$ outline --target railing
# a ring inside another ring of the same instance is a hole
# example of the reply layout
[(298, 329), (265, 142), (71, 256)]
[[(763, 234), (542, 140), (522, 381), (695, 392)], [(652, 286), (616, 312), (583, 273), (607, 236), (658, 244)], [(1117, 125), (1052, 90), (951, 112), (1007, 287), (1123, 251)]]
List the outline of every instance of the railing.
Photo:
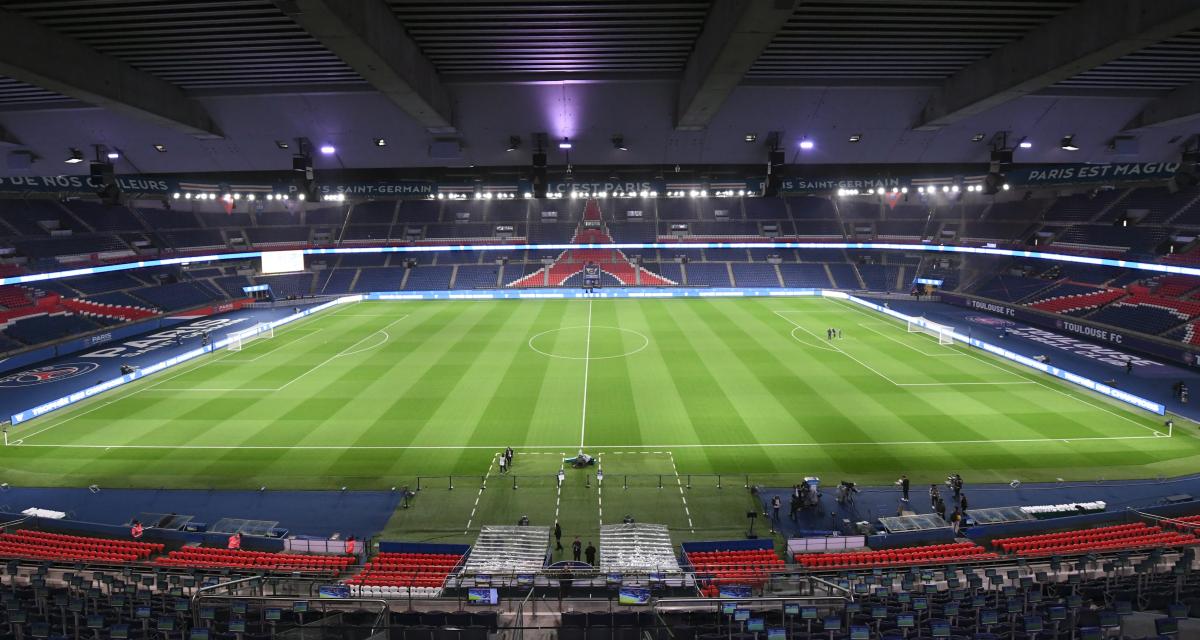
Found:
[(530, 604), (531, 598), (535, 591), (534, 587), (530, 587), (529, 591), (519, 605), (514, 616), (513, 626), (514, 630), (513, 640), (523, 640), (523, 636), (525, 628), (525, 621), (524, 619), (526, 607)]

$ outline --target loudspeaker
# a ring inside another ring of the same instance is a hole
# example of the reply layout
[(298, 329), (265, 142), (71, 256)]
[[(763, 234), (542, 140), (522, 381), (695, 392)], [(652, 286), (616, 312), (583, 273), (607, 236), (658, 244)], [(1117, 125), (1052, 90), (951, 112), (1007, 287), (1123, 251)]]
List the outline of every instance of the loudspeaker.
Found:
[(96, 189), (96, 193), (104, 204), (113, 205), (120, 204), (121, 193), (115, 179), (113, 165), (109, 163), (93, 162), (90, 166), (90, 184)]
[(782, 186), (782, 170), (785, 163), (786, 156), (784, 151), (780, 149), (773, 149), (768, 154), (767, 179), (764, 191), (764, 196), (771, 197), (778, 196)]
[(547, 154), (543, 151), (539, 150), (532, 154), (532, 165), (531, 178), (532, 192), (535, 198), (546, 198), (548, 186), (546, 165), (547, 163)]

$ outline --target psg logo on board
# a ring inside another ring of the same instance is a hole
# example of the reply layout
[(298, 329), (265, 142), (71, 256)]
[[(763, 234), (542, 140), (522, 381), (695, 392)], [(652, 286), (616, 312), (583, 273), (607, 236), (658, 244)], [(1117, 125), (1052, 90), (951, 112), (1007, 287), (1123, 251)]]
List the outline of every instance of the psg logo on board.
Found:
[(54, 382), (72, 378), (92, 372), (99, 368), (99, 364), (86, 362), (79, 362), (50, 365), (23, 371), (0, 378), (0, 388), (12, 388), (32, 386)]

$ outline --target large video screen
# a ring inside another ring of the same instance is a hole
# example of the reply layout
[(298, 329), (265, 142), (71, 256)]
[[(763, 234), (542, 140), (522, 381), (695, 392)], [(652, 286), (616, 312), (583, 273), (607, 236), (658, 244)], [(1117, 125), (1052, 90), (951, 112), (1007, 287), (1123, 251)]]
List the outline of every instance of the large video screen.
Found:
[(261, 259), (261, 271), (263, 274), (296, 272), (304, 270), (304, 256), (303, 251), (279, 251), (263, 252)]

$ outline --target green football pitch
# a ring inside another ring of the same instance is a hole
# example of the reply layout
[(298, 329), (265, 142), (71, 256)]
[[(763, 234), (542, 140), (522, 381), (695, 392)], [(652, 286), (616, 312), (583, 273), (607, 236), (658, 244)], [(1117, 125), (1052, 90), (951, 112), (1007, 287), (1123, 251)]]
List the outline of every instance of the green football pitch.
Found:
[[(223, 351), (13, 428), (0, 455), (0, 477), (14, 485), (202, 488), (373, 489), (404, 485), (456, 490), (421, 494), (423, 516), (445, 517), (433, 526), (467, 530), (529, 511), (547, 518), (566, 502), (586, 501), (590, 515), (651, 510), (681, 529), (704, 529), (711, 514), (687, 507), (687, 497), (736, 487), (734, 516), (741, 516), (746, 484), (790, 485), (807, 475), (866, 483), (892, 481), (900, 472), (927, 483), (959, 471), (971, 482), (1168, 476), (1197, 469), (1200, 441), (1181, 427), (1167, 438), (1161, 419), (969, 348), (943, 345), (884, 316), (841, 300), (814, 298), (709, 299), (663, 300), (559, 300), (366, 302), (344, 305), (278, 329), (273, 337), (248, 342), (241, 351)], [(598, 458), (605, 475), (602, 497), (593, 492), (594, 476), (568, 469), (570, 487), (582, 484), (590, 493), (564, 497), (554, 478), (563, 458), (582, 449)], [(499, 478), (495, 454), (510, 445), (518, 452), (511, 477)], [(484, 479), (520, 486), (519, 491), (477, 493)], [(840, 329), (842, 338), (827, 340), (829, 327)]]

